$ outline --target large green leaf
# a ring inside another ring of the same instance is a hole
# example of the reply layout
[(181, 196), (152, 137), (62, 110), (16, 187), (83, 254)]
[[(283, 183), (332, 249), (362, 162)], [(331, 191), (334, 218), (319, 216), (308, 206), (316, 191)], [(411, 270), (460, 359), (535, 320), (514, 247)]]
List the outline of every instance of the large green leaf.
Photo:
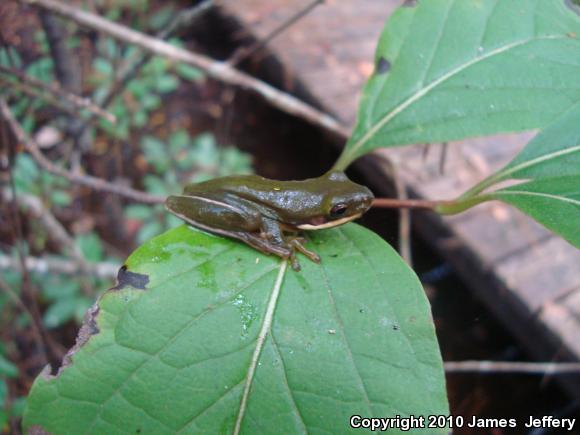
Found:
[[(539, 134), (506, 166), (477, 185), (456, 201), (438, 208), (441, 213), (457, 212), (487, 200), (498, 199), (515, 206), (570, 242), (575, 246), (580, 248), (580, 104), (577, 104)], [(508, 180), (527, 180), (528, 182), (482, 194), (488, 188)]]
[(526, 183), (499, 190), (490, 194), (490, 198), (501, 200), (515, 206), (534, 218), (545, 226), (566, 239), (576, 247), (580, 249), (580, 175), (564, 177), (542, 178)]
[[(354, 414), (379, 417), (448, 413), (442, 364), (426, 297), (416, 276), (386, 243), (366, 229), (350, 224), (338, 229), (316, 232), (309, 243), (323, 258), (321, 266), (302, 259), (303, 271), (294, 273), (276, 258), (267, 257), (242, 244), (180, 226), (148, 242), (131, 255), (119, 275), (119, 285), (103, 294), (82, 329), (79, 342), (56, 377), (43, 372), (33, 384), (24, 421), (25, 429), (37, 425), (54, 434), (105, 433), (235, 433), (238, 426), (241, 433), (349, 433), (349, 417)], [(446, 433), (446, 430), (431, 430), (427, 433)]]
[(376, 54), (376, 70), (365, 87), (354, 132), (335, 167), (343, 169), (356, 158), (379, 147), (456, 140), (472, 136), (518, 131), (542, 127), (580, 100), (580, 14), (569, 0), (430, 0), (420, 1), (416, 7), (403, 7), (396, 11), (385, 27)]

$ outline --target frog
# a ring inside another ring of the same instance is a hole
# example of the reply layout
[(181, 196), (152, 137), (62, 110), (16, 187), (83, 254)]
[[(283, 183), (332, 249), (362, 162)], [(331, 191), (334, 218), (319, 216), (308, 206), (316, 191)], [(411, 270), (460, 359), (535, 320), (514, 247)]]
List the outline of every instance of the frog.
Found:
[(293, 269), (298, 272), (301, 268), (296, 253), (300, 252), (316, 264), (322, 260), (319, 255), (305, 247), (306, 239), (301, 236), (301, 232), (331, 228), (345, 224), (359, 218), (371, 207), (374, 196), (368, 188), (352, 181), (341, 171), (331, 170), (319, 177), (302, 180), (280, 181), (253, 175), (226, 176), (186, 185), (181, 195), (170, 195), (164, 203), (168, 211), (194, 227), (215, 234), (239, 240), (263, 253), (289, 259)]

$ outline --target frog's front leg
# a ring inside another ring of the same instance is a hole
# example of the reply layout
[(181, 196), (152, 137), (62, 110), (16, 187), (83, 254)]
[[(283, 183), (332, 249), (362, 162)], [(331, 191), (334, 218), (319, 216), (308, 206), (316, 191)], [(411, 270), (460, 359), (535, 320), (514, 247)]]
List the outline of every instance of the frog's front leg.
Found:
[(296, 256), (296, 251), (301, 252), (314, 262), (319, 263), (321, 258), (315, 253), (309, 250), (304, 247), (305, 239), (301, 237), (293, 236), (285, 236), (279, 222), (275, 220), (267, 218), (263, 218), (263, 229), (264, 237), (268, 239), (271, 244), (275, 246), (283, 246), (291, 252), (287, 258), (290, 259), (293, 269), (299, 272), (300, 268), (300, 264)]

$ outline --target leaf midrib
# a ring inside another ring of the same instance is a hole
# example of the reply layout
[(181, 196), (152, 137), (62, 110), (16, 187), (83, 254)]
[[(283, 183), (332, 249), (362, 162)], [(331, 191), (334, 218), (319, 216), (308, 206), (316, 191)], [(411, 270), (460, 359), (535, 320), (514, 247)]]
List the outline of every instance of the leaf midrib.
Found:
[(540, 40), (547, 40), (564, 39), (568, 36), (560, 35), (547, 35), (542, 37), (536, 37), (518, 41), (499, 47), (456, 67), (416, 92), (386, 114), (381, 117), (375, 125), (374, 125), (358, 140), (354, 144), (350, 149), (349, 154), (354, 154), (378, 132), (383, 127), (398, 115), (414, 103), (426, 95), (441, 84), (472, 66), (476, 64), (512, 49)]
[(280, 265), (279, 272), (277, 276), (271, 292), (261, 328), (256, 341), (256, 345), (252, 357), (245, 379), (245, 384), (237, 416), (233, 434), (239, 435), (246, 410), (248, 398), (262, 350), (268, 334), (270, 333), (275, 309), (276, 308), (282, 284), (288, 264), (288, 260), (282, 260)]
[(505, 169), (505, 170), (499, 172), (493, 178), (498, 181), (506, 179), (509, 176), (519, 171), (527, 169), (531, 167), (542, 163), (551, 159), (553, 159), (569, 154), (576, 152), (580, 152), (580, 145), (576, 145), (556, 152), (552, 152), (535, 158)]
[(526, 196), (540, 197), (573, 204), (573, 205), (580, 206), (580, 201), (570, 198), (563, 196), (549, 194), (545, 193), (535, 192), (516, 190), (502, 190), (494, 192), (490, 196), (499, 196), (499, 197), (507, 195)]

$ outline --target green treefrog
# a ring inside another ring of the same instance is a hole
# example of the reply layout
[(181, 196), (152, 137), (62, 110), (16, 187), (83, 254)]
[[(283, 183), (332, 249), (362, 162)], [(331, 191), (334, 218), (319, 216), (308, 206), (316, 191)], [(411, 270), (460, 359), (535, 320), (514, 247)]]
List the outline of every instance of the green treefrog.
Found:
[(297, 250), (315, 262), (320, 262), (320, 256), (304, 247), (305, 239), (297, 236), (300, 231), (322, 229), (341, 225), (359, 217), (369, 209), (374, 197), (368, 188), (350, 181), (342, 171), (330, 171), (320, 177), (298, 181), (277, 181), (253, 175), (223, 177), (199, 183), (187, 185), (181, 195), (169, 196), (166, 201), (166, 209), (193, 226), (206, 231), (240, 240), (264, 253), (277, 255), (285, 259), (290, 259), (294, 270), (301, 270), (296, 255)]

